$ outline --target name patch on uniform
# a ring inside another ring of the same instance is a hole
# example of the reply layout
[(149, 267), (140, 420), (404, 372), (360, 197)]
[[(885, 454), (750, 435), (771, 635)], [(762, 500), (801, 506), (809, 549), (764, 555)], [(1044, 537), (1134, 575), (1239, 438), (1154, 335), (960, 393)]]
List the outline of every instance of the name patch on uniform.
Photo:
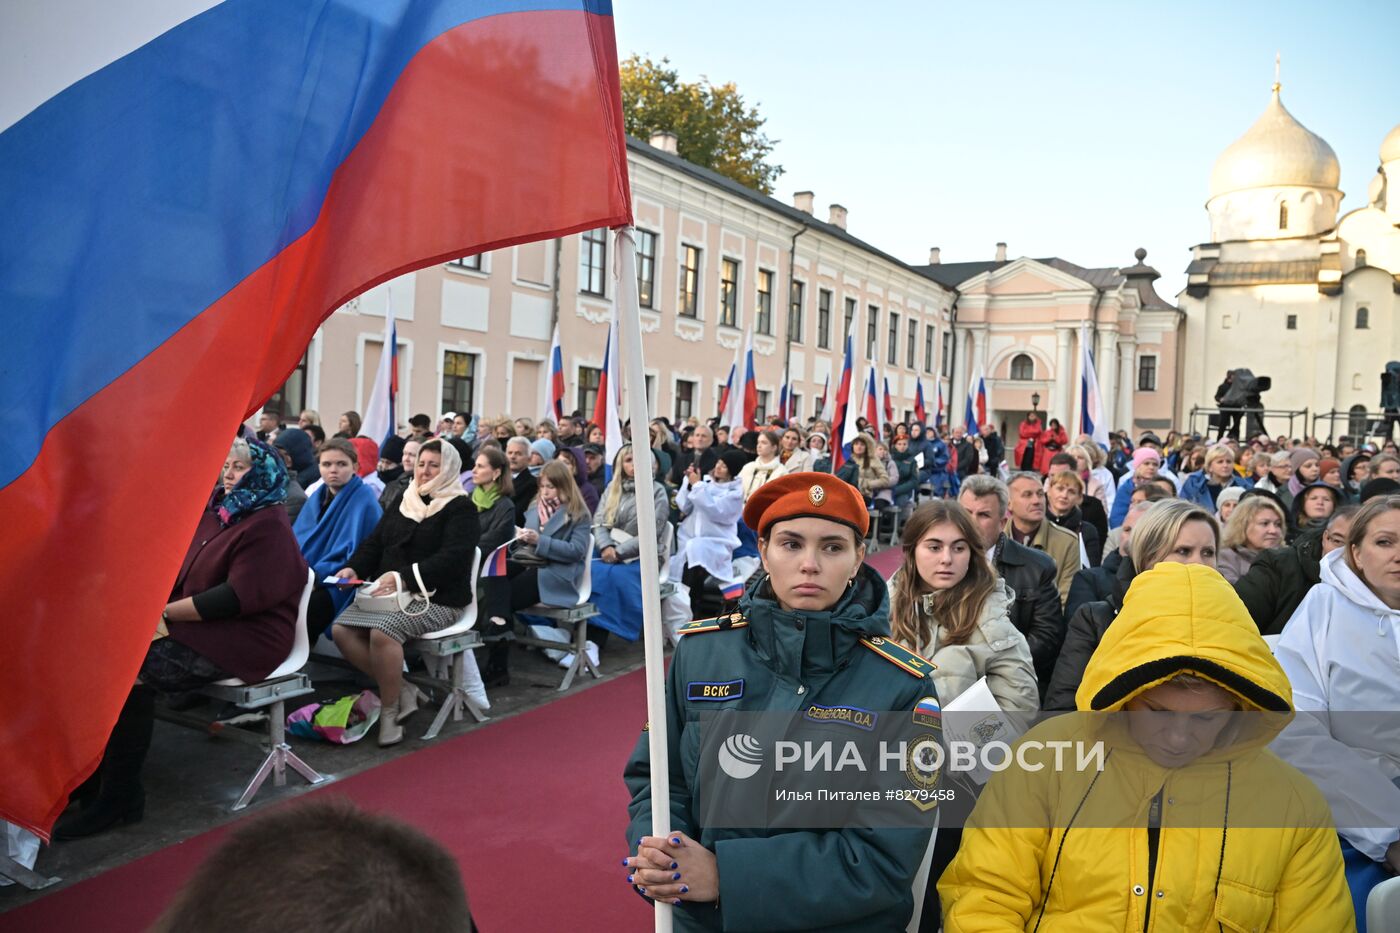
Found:
[(745, 683), (743, 679), (724, 682), (689, 682), (687, 686), (687, 699), (693, 701), (722, 701), (736, 699), (742, 697)]
[(877, 713), (858, 708), (843, 706), (824, 706), (812, 704), (805, 710), (804, 717), (810, 720), (824, 722), (831, 722), (853, 726), (868, 731), (873, 731), (877, 718)]

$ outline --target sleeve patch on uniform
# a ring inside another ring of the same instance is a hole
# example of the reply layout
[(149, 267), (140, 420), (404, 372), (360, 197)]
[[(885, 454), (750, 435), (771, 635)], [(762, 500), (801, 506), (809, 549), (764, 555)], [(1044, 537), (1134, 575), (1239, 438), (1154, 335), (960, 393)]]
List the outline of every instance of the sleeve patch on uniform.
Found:
[(739, 679), (725, 682), (689, 682), (687, 686), (687, 699), (691, 701), (723, 701), (736, 699), (742, 697), (744, 689), (744, 679)]

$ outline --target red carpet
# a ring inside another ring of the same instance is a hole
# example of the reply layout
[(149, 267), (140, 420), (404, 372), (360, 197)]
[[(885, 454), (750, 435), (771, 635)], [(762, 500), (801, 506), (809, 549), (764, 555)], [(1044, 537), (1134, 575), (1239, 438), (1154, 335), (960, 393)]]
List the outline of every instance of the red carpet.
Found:
[[(639, 671), (378, 766), (313, 793), (343, 794), (370, 811), (389, 813), (428, 832), (458, 857), (476, 921), (483, 931), (650, 930), (651, 909), (628, 888), (620, 861), (624, 855), (627, 794), (620, 775), (645, 720), (644, 673)], [(135, 933), (146, 929), (160, 914), (178, 888), (230, 827), (224, 827), (162, 850), (0, 916), (0, 929), (42, 933)], [(523, 894), (540, 888), (526, 879), (538, 878), (542, 863), (548, 865), (550, 897)]]
[[(620, 862), (626, 851), (624, 836), (627, 796), (620, 774), (645, 719), (644, 672), (638, 671), (381, 765), (312, 793), (345, 795), (367, 810), (387, 813), (425, 830), (459, 859), (475, 918), (484, 933), (573, 930), (647, 930), (651, 922), (650, 908), (628, 889)], [(181, 885), (236, 822), (159, 851), (0, 915), (0, 930), (33, 933), (138, 933), (154, 922)], [(866, 560), (885, 578), (898, 567), (903, 551), (890, 547)], [(551, 897), (519, 895), (539, 873), (542, 857), (548, 861)]]

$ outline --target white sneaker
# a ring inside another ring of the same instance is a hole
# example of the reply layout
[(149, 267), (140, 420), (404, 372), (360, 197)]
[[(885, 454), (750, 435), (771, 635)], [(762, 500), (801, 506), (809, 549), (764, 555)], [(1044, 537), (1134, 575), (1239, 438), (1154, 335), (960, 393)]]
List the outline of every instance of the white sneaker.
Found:
[[(600, 669), (598, 646), (590, 640), (586, 642), (586, 652), (589, 659), (595, 668)], [(559, 662), (559, 666), (566, 669), (572, 666), (574, 662), (575, 654), (571, 652), (563, 656)]]

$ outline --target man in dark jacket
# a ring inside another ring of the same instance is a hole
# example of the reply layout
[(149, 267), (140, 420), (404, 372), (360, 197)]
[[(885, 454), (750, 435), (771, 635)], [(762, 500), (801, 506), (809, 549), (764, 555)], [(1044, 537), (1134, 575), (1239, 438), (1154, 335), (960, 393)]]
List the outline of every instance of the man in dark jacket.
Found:
[(979, 472), (979, 460), (976, 449), (971, 440), (966, 437), (962, 428), (954, 428), (951, 445), (955, 451), (957, 459), (957, 466), (956, 471), (959, 478), (964, 479), (971, 475)]
[(686, 448), (673, 462), (669, 480), (672, 487), (677, 489), (682, 483), (686, 473), (692, 464), (696, 464), (701, 475), (708, 475), (718, 458), (719, 452), (713, 446), (714, 435), (708, 426), (700, 425), (689, 435)]
[(1235, 583), (1235, 589), (1258, 627), (1261, 635), (1275, 635), (1280, 633), (1311, 587), (1320, 582), (1320, 560), (1327, 554), (1345, 545), (1346, 539), (1359, 506), (1346, 504), (1335, 511), (1320, 535), (1316, 533), (1305, 534), (1294, 544), (1267, 550), (1261, 553), (1245, 574)]
[(530, 440), (517, 436), (508, 440), (505, 446), (505, 452), (509, 465), (513, 491), (512, 500), (516, 510), (516, 525), (523, 525), (526, 510), (536, 495), (538, 482), (536, 476), (530, 472), (529, 465), (531, 451)]
[(978, 527), (983, 545), (998, 574), (1015, 591), (1015, 600), (1011, 608), (1011, 621), (1026, 638), (1035, 666), (1042, 693), (1047, 685), (1064, 637), (1065, 628), (1057, 582), (1057, 565), (1049, 555), (1016, 542), (1002, 532), (1011, 498), (1006, 485), (995, 477), (976, 475), (964, 480), (958, 499)]
[(998, 469), (1004, 457), (1004, 444), (993, 425), (989, 422), (980, 426), (980, 432), (987, 455), (986, 472), (994, 476), (998, 474)]

